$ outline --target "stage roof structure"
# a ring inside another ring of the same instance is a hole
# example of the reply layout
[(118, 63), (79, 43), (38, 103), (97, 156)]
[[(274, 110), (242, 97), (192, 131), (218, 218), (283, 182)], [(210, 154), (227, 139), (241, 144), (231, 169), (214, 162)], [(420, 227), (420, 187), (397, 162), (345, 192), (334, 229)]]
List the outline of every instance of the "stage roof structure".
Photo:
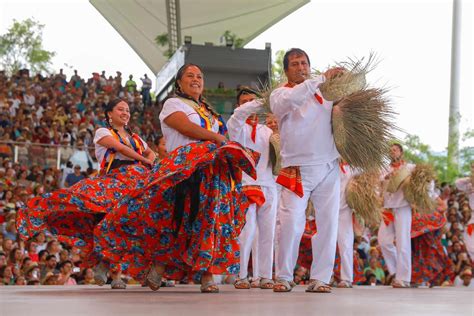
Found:
[(161, 47), (156, 44), (155, 39), (158, 35), (166, 34), (170, 35), (170, 44), (173, 50), (181, 46), (186, 36), (194, 44), (204, 44), (209, 41), (217, 45), (221, 44), (221, 38), (224, 32), (228, 30), (244, 40), (244, 44), (249, 42), (270, 27), (310, 1), (306, 0), (199, 0), (90, 0), (91, 3), (130, 45), (154, 73), (158, 73), (167, 60), (164, 54), (168, 47)]

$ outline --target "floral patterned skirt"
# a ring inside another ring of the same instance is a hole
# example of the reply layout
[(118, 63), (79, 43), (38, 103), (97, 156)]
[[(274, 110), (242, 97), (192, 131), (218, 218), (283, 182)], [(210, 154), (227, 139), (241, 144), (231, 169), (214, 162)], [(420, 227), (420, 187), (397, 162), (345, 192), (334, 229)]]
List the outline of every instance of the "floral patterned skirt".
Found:
[(453, 265), (451, 260), (446, 253), (441, 242), (441, 229), (447, 221), (441, 212), (435, 212), (431, 214), (424, 214), (414, 213), (412, 219), (412, 282), (417, 284), (428, 283), (438, 285), (447, 280), (453, 281), (455, 276)]
[[(249, 203), (242, 191), (241, 174), (242, 170), (255, 178), (255, 166), (258, 159), (258, 154), (245, 149), (239, 144), (231, 142), (219, 148), (212, 142), (200, 142), (181, 147), (172, 152), (168, 158), (164, 159), (151, 172), (146, 186), (134, 192), (119, 202), (114, 209), (107, 213), (100, 225), (96, 227), (94, 257), (114, 267), (119, 267), (138, 281), (143, 281), (152, 264), (166, 265), (165, 278), (178, 279), (191, 272), (207, 271), (214, 274), (238, 274), (240, 250), (238, 238), (245, 220), (245, 214)], [(182, 182), (181, 191), (186, 193), (181, 196), (182, 202), (177, 205), (178, 187)], [(182, 216), (178, 222), (178, 212)], [(197, 208), (197, 213), (192, 211)]]
[(31, 199), (23, 209), (19, 210), (16, 221), (18, 231), (21, 238), (26, 240), (33, 237), (40, 232), (51, 234), (60, 242), (72, 247), (77, 247), (81, 249), (82, 256), (85, 261), (93, 248), (93, 238), (94, 228), (111, 209), (124, 197), (132, 191), (145, 186), (147, 168), (137, 164), (113, 169), (109, 174), (85, 179), (68, 188), (62, 189)]

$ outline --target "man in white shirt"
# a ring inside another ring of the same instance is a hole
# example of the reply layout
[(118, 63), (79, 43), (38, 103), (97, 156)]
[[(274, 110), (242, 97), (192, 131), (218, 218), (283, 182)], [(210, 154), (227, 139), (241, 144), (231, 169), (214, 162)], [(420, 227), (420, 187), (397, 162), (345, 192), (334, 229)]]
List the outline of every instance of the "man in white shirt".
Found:
[(318, 86), (326, 80), (326, 76), (334, 76), (339, 72), (333, 68), (324, 74), (308, 80), (310, 73), (310, 61), (306, 53), (300, 49), (291, 49), (284, 56), (284, 69), (288, 80), (287, 84), (274, 90), (270, 97), (270, 106), (278, 121), (280, 129), (282, 169), (276, 181), (284, 187), (281, 194), (278, 213), (280, 221), (279, 250), (276, 256), (276, 282), (274, 288), (274, 292), (289, 292), (293, 286), (293, 274), (298, 255), (299, 246), (306, 222), (305, 211), (310, 198), (316, 210), (317, 233), (312, 238), (313, 259), (308, 292), (331, 292), (331, 288), (328, 284), (332, 275), (335, 257), (338, 224), (340, 184), (338, 161), (339, 154), (335, 146), (331, 123), (331, 115), (333, 102), (324, 100)]
[(273, 289), (272, 273), (275, 224), (276, 220), (277, 200), (276, 184), (272, 174), (272, 168), (269, 156), (271, 129), (259, 122), (256, 114), (262, 107), (261, 102), (255, 100), (257, 94), (245, 86), (237, 94), (238, 106), (227, 123), (228, 132), (231, 140), (241, 143), (242, 145), (260, 153), (260, 159), (257, 165), (257, 180), (253, 179), (244, 173), (242, 179), (244, 190), (252, 203), (247, 211), (246, 218), (246, 223), (239, 237), (240, 247), (240, 271), (239, 278), (235, 283), (235, 287), (239, 289), (250, 289), (250, 283), (248, 277), (248, 265), (254, 239), (257, 241), (257, 252), (252, 252), (252, 256), (257, 256), (257, 264), (253, 266), (253, 278), (260, 278), (259, 287), (263, 289)]
[[(411, 235), (412, 213), (410, 204), (405, 198), (401, 185), (396, 192), (392, 193), (384, 191), (384, 208), (388, 210), (393, 216), (393, 220), (389, 220), (387, 225), (386, 220), (382, 220), (378, 233), (378, 239), (388, 270), (391, 275), (395, 274), (395, 278), (392, 284), (393, 287), (402, 288), (406, 288), (410, 287), (412, 267), (411, 256)], [(383, 181), (388, 183), (392, 177), (402, 168), (406, 168), (411, 172), (415, 167), (415, 165), (407, 163), (403, 160), (403, 149), (400, 144), (396, 143), (391, 146), (390, 151), (391, 163), (388, 171), (382, 175)], [(393, 243), (396, 239), (396, 245)], [(387, 186), (383, 185), (384, 189)]]

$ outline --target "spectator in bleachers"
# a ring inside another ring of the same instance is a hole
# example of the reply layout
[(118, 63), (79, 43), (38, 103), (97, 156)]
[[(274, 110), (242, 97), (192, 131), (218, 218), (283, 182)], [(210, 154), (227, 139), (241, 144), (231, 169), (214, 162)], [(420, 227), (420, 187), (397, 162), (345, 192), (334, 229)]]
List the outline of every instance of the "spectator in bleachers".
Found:
[(75, 165), (74, 168), (74, 172), (67, 175), (67, 176), (65, 180), (65, 187), (68, 187), (72, 186), (86, 177), (81, 173), (81, 166), (77, 165)]

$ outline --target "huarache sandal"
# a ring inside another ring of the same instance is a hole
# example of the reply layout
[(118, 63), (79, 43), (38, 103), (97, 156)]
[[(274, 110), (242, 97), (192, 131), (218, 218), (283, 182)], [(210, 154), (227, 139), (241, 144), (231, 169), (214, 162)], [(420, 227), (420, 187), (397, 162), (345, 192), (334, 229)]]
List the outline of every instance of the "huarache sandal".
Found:
[(273, 289), (274, 285), (274, 281), (272, 279), (262, 278), (260, 279), (259, 288), (262, 289)]
[(274, 283), (273, 290), (275, 292), (290, 292), (295, 285), (296, 285), (294, 282), (285, 280), (283, 279), (279, 279)]
[(162, 275), (157, 272), (155, 267), (153, 266), (152, 266), (146, 278), (146, 282), (148, 286), (151, 290), (156, 291), (161, 287), (162, 281)]
[(409, 282), (404, 281), (400, 280), (394, 279), (392, 283), (392, 287), (395, 288), (409, 288), (411, 287)]
[(351, 282), (343, 280), (338, 283), (337, 288), (351, 288), (353, 287)]
[(248, 278), (242, 278), (244, 279), (239, 279), (235, 281), (234, 286), (237, 289), (250, 289), (251, 287), (251, 285)]
[(121, 279), (116, 279), (111, 282), (111, 288), (114, 289), (126, 289), (126, 283)]
[(102, 286), (107, 283), (107, 270), (103, 263), (100, 263), (93, 269), (94, 273), (94, 279), (97, 285)]
[(204, 293), (218, 293), (219, 291), (219, 289), (216, 283), (212, 280), (206, 282), (201, 284), (200, 289), (201, 292)]
[(332, 292), (332, 288), (330, 286), (323, 282), (319, 280), (311, 280), (310, 284), (309, 285), (306, 290), (306, 292), (313, 293), (330, 293)]

